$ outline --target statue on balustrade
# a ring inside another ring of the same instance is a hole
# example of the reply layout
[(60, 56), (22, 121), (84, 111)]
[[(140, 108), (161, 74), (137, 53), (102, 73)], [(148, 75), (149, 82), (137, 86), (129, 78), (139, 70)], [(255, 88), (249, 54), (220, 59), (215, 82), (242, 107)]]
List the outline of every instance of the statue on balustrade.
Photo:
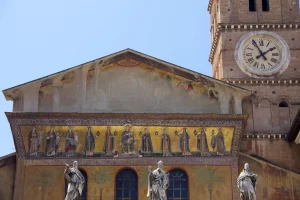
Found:
[(135, 142), (133, 133), (131, 131), (131, 125), (125, 125), (125, 129), (122, 134), (121, 137), (121, 141), (122, 149), (121, 149), (123, 154), (135, 154)]
[(105, 135), (104, 145), (103, 150), (106, 154), (111, 154), (111, 155), (113, 154), (114, 146), (114, 138), (116, 134), (116, 132), (113, 134), (111, 131), (111, 127), (107, 127), (107, 129)]
[(84, 177), (78, 168), (78, 162), (76, 161), (73, 162), (73, 166), (71, 169), (68, 164), (66, 164), (66, 168), (64, 172), (64, 174), (68, 184), (67, 193), (65, 199), (66, 200), (79, 200), (82, 194), (85, 184), (85, 179)]
[(144, 132), (145, 130), (144, 135), (141, 131), (140, 134), (142, 138), (142, 152), (148, 153), (152, 153), (153, 151), (152, 143), (151, 139), (151, 135), (148, 128), (144, 128)]
[(59, 145), (59, 139), (61, 138), (57, 137), (56, 131), (55, 133), (54, 127), (51, 127), (49, 132), (47, 133), (46, 140), (46, 148), (45, 153), (46, 151), (46, 156), (55, 156), (57, 152)]
[(91, 127), (88, 127), (88, 129), (85, 135), (85, 144), (84, 149), (86, 157), (87, 156), (93, 156), (94, 151), (95, 147), (95, 137), (93, 133), (92, 132)]
[(201, 128), (201, 131), (199, 135), (197, 135), (197, 147), (200, 152), (201, 156), (208, 156), (210, 155), (208, 145), (207, 138), (204, 128)]
[(169, 186), (169, 174), (166, 174), (164, 170), (162, 169), (163, 167), (163, 162), (161, 161), (160, 160), (157, 164), (158, 168), (152, 171), (152, 167), (150, 165), (148, 168), (149, 175), (148, 176), (148, 189), (147, 196), (149, 200), (167, 200), (167, 198), (166, 191)]
[(250, 171), (248, 163), (245, 163), (243, 171), (240, 174), (237, 180), (237, 185), (240, 191), (240, 199), (243, 200), (256, 200), (256, 189), (257, 179), (257, 175)]
[(78, 134), (76, 131), (75, 136), (71, 127), (69, 127), (69, 129), (66, 134), (66, 138), (65, 151), (67, 156), (72, 156), (75, 151), (78, 144)]

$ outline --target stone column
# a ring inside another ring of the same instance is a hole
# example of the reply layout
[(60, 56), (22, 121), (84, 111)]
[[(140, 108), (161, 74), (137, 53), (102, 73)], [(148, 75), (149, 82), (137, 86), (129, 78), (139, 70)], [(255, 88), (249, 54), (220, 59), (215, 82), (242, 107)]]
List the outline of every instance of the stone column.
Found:
[(233, 114), (242, 114), (242, 97), (238, 95), (234, 96), (234, 107), (235, 113)]
[(26, 167), (24, 164), (24, 160), (19, 158), (17, 155), (16, 160), (17, 158), (16, 167), (16, 171), (14, 185), (13, 200), (23, 200), (24, 183)]
[(85, 112), (86, 108), (86, 104), (85, 106), (86, 101), (86, 97), (87, 83), (87, 79), (89, 68), (88, 66), (83, 66), (81, 69), (81, 80), (79, 80), (79, 82), (81, 81), (81, 87), (78, 92), (80, 92), (80, 108), (81, 112)]
[(40, 83), (34, 83), (21, 87), (21, 89), (23, 94), (24, 102), (23, 112), (38, 112), (39, 99), (39, 95)]

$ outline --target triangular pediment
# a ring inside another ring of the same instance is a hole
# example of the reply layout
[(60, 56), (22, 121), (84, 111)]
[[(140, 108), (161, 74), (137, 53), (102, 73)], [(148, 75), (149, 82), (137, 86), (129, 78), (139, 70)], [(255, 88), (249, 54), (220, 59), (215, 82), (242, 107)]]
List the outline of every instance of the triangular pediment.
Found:
[[(3, 91), (8, 100), (23, 101), (19, 107), (19, 111), (44, 111), (53, 112), (58, 111), (68, 112), (72, 111), (81, 112), (157, 112), (214, 113), (227, 113), (222, 110), (222, 101), (229, 101), (236, 96), (244, 97), (250, 95), (249, 91), (223, 82), (193, 71), (178, 66), (149, 56), (129, 49), (124, 50), (60, 72), (14, 87)], [(29, 93), (32, 99), (32, 94), (38, 94), (38, 108), (26, 108), (26, 101), (29, 101)]]

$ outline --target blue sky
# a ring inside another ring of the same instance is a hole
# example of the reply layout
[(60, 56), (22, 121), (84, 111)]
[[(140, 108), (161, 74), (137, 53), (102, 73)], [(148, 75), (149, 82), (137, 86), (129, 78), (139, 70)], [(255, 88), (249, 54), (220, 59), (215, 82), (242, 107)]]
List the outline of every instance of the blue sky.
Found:
[[(0, 89), (3, 90), (65, 69), (127, 48), (133, 49), (152, 56), (193, 70), (211, 76), (211, 65), (208, 61), (210, 49), (210, 29), (209, 14), (207, 10), (208, 0), (170, 1), (172, 0), (109, 0), (105, 1), (95, 0), (51, 0), (46, 1), (36, 0), (0, 0)], [(10, 127), (4, 112), (12, 111), (12, 102), (7, 102), (3, 95), (0, 95), (0, 116), (1, 134), (0, 157), (15, 151)]]

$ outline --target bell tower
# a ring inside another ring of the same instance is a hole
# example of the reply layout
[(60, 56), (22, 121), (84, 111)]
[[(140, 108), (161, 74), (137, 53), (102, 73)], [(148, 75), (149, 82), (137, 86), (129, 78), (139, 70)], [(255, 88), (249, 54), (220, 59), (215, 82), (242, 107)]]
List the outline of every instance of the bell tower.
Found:
[(213, 77), (215, 78), (253, 91), (254, 96), (250, 99), (244, 99), (243, 104), (243, 112), (249, 115), (248, 125), (246, 131), (250, 133), (285, 133), (288, 131), (297, 111), (300, 107), (300, 17), (299, 0), (209, 0), (208, 10), (211, 16), (211, 38), (212, 42), (209, 60), (212, 64)]

